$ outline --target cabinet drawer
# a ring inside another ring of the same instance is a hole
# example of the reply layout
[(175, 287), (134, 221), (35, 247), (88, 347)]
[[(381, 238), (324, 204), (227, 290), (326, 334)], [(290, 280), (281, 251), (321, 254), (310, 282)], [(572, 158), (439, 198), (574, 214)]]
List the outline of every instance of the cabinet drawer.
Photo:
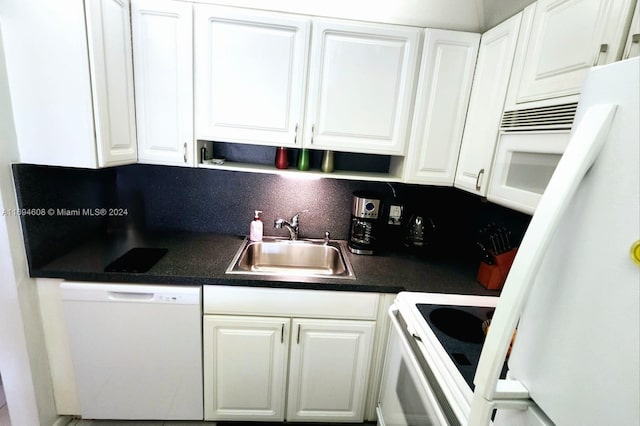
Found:
[(204, 286), (203, 297), (203, 310), (205, 314), (225, 314), (308, 317), (322, 318), (367, 319), (375, 320), (377, 316), (379, 297), (378, 293), (343, 292), (315, 290), (298, 290), (294, 289), (239, 287), (222, 286)]

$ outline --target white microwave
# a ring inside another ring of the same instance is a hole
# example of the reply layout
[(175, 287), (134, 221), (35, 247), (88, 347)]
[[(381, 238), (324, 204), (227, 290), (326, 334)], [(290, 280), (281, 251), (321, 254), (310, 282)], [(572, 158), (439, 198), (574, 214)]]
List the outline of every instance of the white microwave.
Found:
[(502, 118), (487, 196), (488, 200), (528, 214), (533, 214), (544, 191), (556, 167), (570, 140), (570, 133), (578, 103), (567, 103), (542, 107), (528, 108), (505, 111)]
[(488, 200), (528, 214), (533, 214), (542, 195), (570, 139), (570, 131), (550, 132), (520, 132), (500, 133), (497, 146), (492, 173), (487, 196)]

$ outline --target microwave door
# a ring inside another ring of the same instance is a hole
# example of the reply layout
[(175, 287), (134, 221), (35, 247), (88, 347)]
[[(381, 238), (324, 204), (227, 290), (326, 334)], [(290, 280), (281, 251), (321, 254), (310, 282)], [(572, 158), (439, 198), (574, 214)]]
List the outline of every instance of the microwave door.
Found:
[(500, 135), (491, 180), (487, 197), (489, 201), (532, 215), (569, 141), (569, 132), (537, 132), (505, 132)]

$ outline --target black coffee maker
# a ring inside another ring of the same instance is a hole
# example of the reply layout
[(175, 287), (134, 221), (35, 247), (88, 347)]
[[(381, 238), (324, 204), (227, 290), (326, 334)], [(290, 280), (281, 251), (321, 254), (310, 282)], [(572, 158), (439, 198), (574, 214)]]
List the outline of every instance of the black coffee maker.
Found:
[(374, 193), (355, 191), (353, 195), (351, 222), (349, 233), (348, 247), (351, 252), (355, 254), (364, 254), (369, 255), (373, 254), (376, 246), (380, 212), (381, 212), (381, 197)]

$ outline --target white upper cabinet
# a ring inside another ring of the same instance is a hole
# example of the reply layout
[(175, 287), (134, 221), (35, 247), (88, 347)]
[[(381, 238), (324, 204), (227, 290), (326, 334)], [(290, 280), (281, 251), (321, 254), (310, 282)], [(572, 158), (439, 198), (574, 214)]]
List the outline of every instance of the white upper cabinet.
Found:
[(86, 0), (85, 5), (87, 16), (87, 32), (92, 80), (93, 101), (98, 161), (100, 167), (136, 162), (137, 156), (135, 113), (129, 0)]
[(194, 166), (193, 109), (192, 21), (192, 4), (171, 0), (133, 0), (132, 7), (133, 56), (134, 54), (138, 148), (138, 161), (144, 163), (186, 166)]
[(453, 182), (461, 142), (480, 38), (480, 34), (452, 31), (426, 29), (411, 135), (405, 167), (405, 182), (452, 186)]
[(292, 15), (196, 4), (194, 21), (195, 53), (195, 104), (196, 108), (195, 129), (197, 139), (294, 147), (299, 146), (302, 127), (310, 20)]
[(21, 162), (46, 165), (95, 168), (135, 162), (137, 157), (135, 126), (134, 95), (129, 0), (69, 0), (62, 6), (58, 3), (33, 0), (3, 0), (1, 6), (3, 39), (14, 120)]
[(622, 57), (627, 27), (633, 8), (634, 0), (538, 0), (530, 36), (527, 46), (520, 80), (517, 87), (516, 104), (579, 94), (586, 72), (593, 66), (614, 62)]
[(515, 53), (521, 20), (524, 14), (520, 13), (486, 32), (482, 36), (469, 105), (455, 178), (454, 186), (481, 196), (486, 195), (498, 133)]
[(640, 5), (636, 3), (630, 27), (628, 34), (626, 43), (623, 55), (623, 59), (626, 59), (634, 57), (640, 56), (640, 11), (639, 9)]
[(324, 19), (313, 19), (313, 25), (305, 131), (305, 145), (310, 148), (378, 154), (403, 155), (409, 130), (421, 30), (417, 28), (378, 24), (349, 22)]

